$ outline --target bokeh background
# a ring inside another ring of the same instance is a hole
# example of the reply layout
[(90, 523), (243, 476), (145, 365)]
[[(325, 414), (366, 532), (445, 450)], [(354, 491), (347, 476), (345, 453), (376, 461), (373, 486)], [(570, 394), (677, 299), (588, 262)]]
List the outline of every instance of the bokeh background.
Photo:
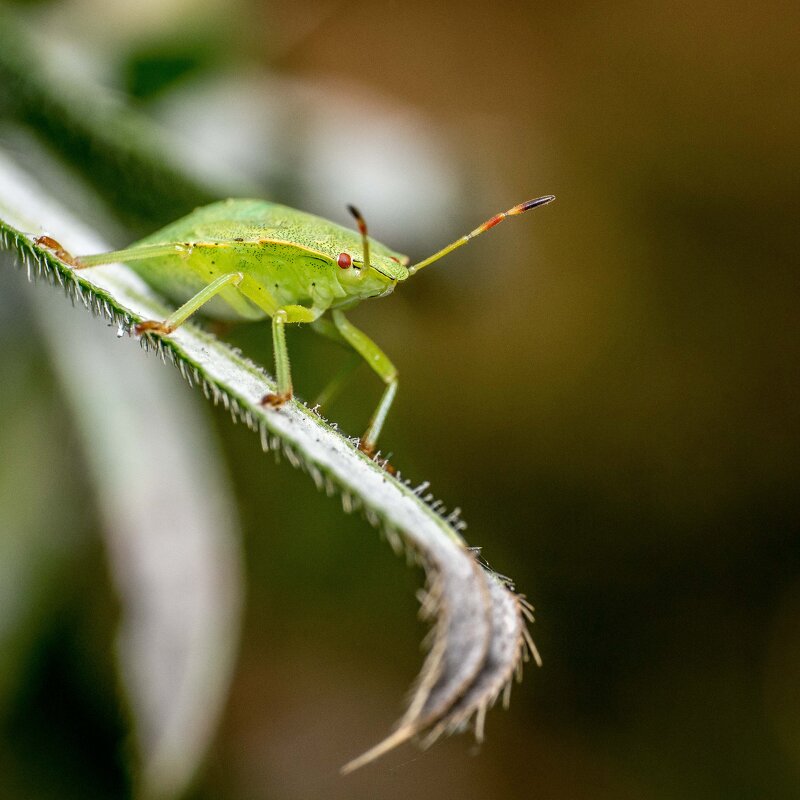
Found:
[[(381, 442), (404, 472), (465, 512), (468, 540), (534, 601), (543, 669), (528, 668), (508, 710), (490, 713), (483, 747), (460, 736), (421, 754), (409, 747), (344, 780), (336, 769), (387, 731), (421, 660), (415, 592), (420, 582), (360, 518), (345, 515), (301, 474), (262, 455), (256, 438), (221, 411), (203, 409), (219, 440), (242, 520), (247, 594), (240, 649), (223, 718), (191, 798), (796, 798), (800, 790), (800, 554), (797, 214), (799, 182), (796, 2), (435, 3), (142, 0), (136, 4), (67, 0), (18, 6), (43, 40), (85, 75), (115, 90), (184, 140), (183, 157), (206, 176), (347, 223), (345, 203), (358, 204), (377, 238), (418, 260), (500, 210), (531, 196), (556, 193), (558, 202), (498, 228), (351, 317), (397, 361), (402, 385)], [(2, 528), (40, 543), (28, 561), (31, 611), (4, 637), (0, 679), (0, 798), (126, 797), (132, 790), (124, 758), (127, 738), (111, 658), (116, 605), (80, 444), (41, 344), (6, 313), (0, 371)], [(308, 398), (320, 389), (339, 353), (302, 330), (289, 332), (297, 390)], [(381, 388), (365, 370), (328, 412), (346, 431), (358, 435)], [(254, 358), (271, 363), (269, 335), (252, 325), (224, 334)], [(22, 568), (8, 543), (5, 581), (10, 599)], [(24, 290), (7, 269), (2, 292)]]

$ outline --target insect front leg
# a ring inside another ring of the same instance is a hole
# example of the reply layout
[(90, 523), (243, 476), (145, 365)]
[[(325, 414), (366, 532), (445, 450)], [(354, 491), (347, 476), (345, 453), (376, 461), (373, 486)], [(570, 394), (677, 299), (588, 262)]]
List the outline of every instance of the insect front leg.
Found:
[(283, 308), (274, 313), (272, 320), (273, 345), (277, 386), (277, 392), (264, 395), (260, 404), (272, 407), (279, 407), (292, 398), (293, 392), (290, 365), (285, 336), (285, 325), (289, 316)]
[(370, 455), (375, 452), (375, 445), (395, 396), (398, 386), (398, 373), (395, 366), (375, 342), (348, 321), (341, 310), (333, 310), (332, 315), (334, 324), (341, 335), (362, 357), (384, 382), (386, 387), (367, 429), (359, 445), (361, 450)]
[(272, 320), (273, 344), (277, 388), (276, 392), (265, 395), (261, 400), (261, 405), (277, 408), (281, 406), (293, 397), (293, 391), (290, 364), (285, 334), (285, 324), (290, 323), (314, 322), (319, 316), (321, 312), (298, 305), (290, 305), (278, 309), (273, 313)]

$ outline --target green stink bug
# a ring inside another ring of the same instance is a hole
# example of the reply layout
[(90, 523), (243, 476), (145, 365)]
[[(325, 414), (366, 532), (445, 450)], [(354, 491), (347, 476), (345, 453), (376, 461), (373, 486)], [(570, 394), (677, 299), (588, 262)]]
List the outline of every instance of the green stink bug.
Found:
[[(242, 320), (272, 319), (277, 391), (264, 397), (262, 404), (278, 408), (292, 397), (292, 382), (284, 328), (287, 323), (310, 323), (314, 331), (352, 347), (387, 385), (359, 447), (372, 454), (398, 386), (398, 371), (381, 349), (366, 335), (348, 321), (344, 313), (365, 299), (389, 295), (397, 284), (507, 218), (551, 202), (555, 197), (548, 195), (518, 205), (491, 218), (466, 235), (411, 267), (408, 258), (369, 237), (364, 219), (354, 207), (348, 207), (358, 226), (358, 233), (311, 214), (261, 200), (231, 199), (204, 206), (123, 250), (73, 257), (48, 235), (39, 238), (36, 243), (51, 248), (57, 257), (77, 270), (123, 261), (151, 286), (180, 307), (163, 321), (143, 321), (134, 327), (137, 334), (169, 335), (198, 310), (215, 319)], [(330, 309), (332, 322), (322, 317)]]

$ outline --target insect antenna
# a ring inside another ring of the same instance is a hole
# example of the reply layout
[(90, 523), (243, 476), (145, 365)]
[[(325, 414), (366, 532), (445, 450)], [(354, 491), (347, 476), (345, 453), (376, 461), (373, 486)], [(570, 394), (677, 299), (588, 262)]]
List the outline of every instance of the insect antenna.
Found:
[(431, 256), (408, 268), (411, 276), (421, 269), (436, 261), (461, 246), (503, 221), (506, 217), (519, 215), (534, 208), (545, 205), (556, 199), (554, 195), (547, 195), (542, 197), (526, 201), (492, 217), (469, 233), (440, 250)]
[(347, 205), (348, 210), (355, 219), (362, 238), (363, 254), (364, 270), (362, 273), (362, 277), (367, 274), (370, 264), (370, 256), (367, 225), (361, 213), (353, 205)]

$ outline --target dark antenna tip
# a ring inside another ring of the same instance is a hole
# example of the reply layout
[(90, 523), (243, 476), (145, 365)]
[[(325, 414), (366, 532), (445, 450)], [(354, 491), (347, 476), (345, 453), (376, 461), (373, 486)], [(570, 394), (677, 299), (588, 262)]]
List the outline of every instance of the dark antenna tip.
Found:
[(358, 225), (359, 230), (362, 234), (362, 235), (366, 236), (367, 232), (367, 228), (366, 223), (363, 217), (356, 207), (352, 205), (346, 205), (349, 212), (355, 219)]
[(519, 209), (519, 213), (530, 210), (530, 209), (548, 204), (552, 202), (557, 198), (553, 195), (547, 195), (542, 197), (530, 200), (521, 204), (517, 208)]

